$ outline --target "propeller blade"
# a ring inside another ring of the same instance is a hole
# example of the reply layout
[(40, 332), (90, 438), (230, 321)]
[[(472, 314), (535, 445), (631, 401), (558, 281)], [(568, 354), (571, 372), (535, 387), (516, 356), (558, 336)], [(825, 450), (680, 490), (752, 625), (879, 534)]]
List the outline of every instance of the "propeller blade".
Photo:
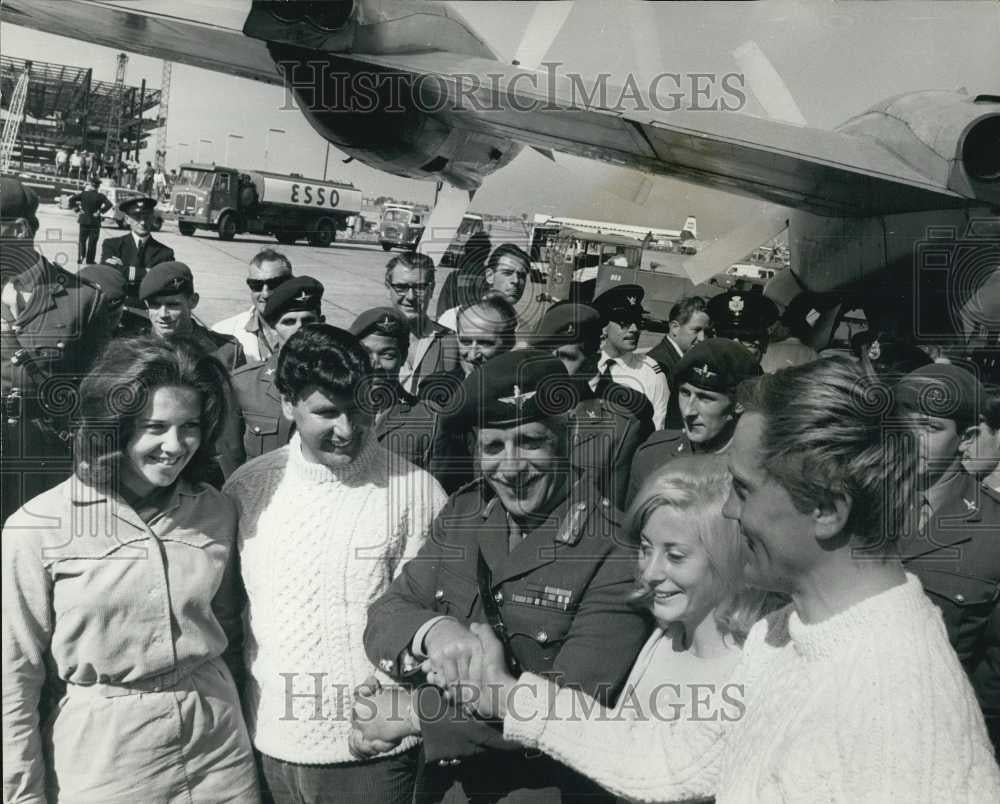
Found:
[(556, 2), (541, 2), (537, 3), (513, 58), (514, 63), (528, 69), (536, 69), (543, 60), (556, 37), (562, 29), (573, 7), (573, 0), (560, 0)]
[(787, 210), (781, 207), (769, 205), (758, 218), (728, 233), (717, 240), (702, 246), (696, 254), (684, 260), (682, 264), (684, 271), (694, 284), (698, 284), (727, 269), (744, 258), (760, 245), (773, 239), (787, 227)]
[(431, 257), (437, 266), (440, 262), (441, 258), (452, 241), (474, 196), (474, 191), (467, 191), (455, 188), (445, 183), (439, 183), (434, 207), (429, 216), (418, 247), (419, 252)]
[(806, 120), (781, 76), (766, 55), (754, 41), (747, 41), (733, 51), (733, 55), (751, 91), (760, 103), (768, 117), (777, 121), (803, 126), (807, 124)]

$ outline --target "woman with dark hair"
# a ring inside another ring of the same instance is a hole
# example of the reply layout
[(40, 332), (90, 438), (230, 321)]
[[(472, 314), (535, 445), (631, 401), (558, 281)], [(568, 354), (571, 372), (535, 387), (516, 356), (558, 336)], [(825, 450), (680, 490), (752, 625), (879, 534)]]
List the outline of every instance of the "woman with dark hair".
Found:
[(152, 338), (116, 341), (101, 357), (80, 386), (73, 477), (29, 502), (6, 521), (3, 531), (4, 801), (148, 802), (258, 802), (252, 753), (231, 668), (240, 668), (240, 595), (233, 554), (237, 521), (234, 505), (199, 477), (212, 468), (213, 443), (224, 423), (229, 382), (223, 365), (183, 340), (166, 343)]

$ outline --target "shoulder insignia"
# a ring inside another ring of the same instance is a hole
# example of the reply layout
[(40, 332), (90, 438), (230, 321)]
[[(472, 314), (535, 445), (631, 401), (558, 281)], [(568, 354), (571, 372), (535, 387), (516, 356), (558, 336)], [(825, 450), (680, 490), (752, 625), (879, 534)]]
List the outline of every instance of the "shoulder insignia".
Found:
[(967, 512), (974, 512), (978, 510), (978, 508), (975, 501), (965, 498), (962, 499), (966, 507)]
[(557, 542), (571, 546), (579, 542), (585, 525), (589, 517), (589, 507), (587, 503), (582, 501), (571, 504), (570, 509), (563, 519), (555, 538)]
[(643, 362), (657, 374), (664, 374), (664, 370), (662, 365), (647, 354), (643, 354)]

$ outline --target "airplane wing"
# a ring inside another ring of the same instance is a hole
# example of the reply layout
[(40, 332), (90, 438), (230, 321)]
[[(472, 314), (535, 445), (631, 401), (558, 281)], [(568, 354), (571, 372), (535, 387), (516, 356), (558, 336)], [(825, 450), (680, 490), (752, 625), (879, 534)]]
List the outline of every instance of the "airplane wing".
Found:
[[(773, 121), (735, 112), (663, 108), (655, 108), (646, 96), (642, 112), (633, 99), (621, 104), (622, 89), (593, 79), (521, 68), (485, 58), (432, 50), (425, 52), (335, 55), (333, 61), (361, 69), (408, 74), (419, 81), (421, 98), (453, 126), (497, 135), (538, 148), (559, 151), (684, 180), (823, 215), (860, 216), (968, 206), (972, 200), (913, 167), (872, 138)], [(264, 42), (244, 36), (241, 29), (248, 3), (224, 2), (231, 21), (212, 19), (211, 6), (186, 0), (6, 0), (0, 8), (0, 21), (270, 83), (281, 83)]]
[[(639, 111), (615, 108), (622, 90), (607, 83), (603, 92), (598, 81), (522, 69), (487, 60), (438, 52), (414, 54), (352, 55), (346, 60), (357, 60), (389, 70), (425, 77), (420, 84), (425, 101), (447, 107), (451, 121), (540, 148), (546, 148), (669, 176), (822, 215), (860, 216), (967, 206), (970, 200), (916, 170), (873, 139), (757, 118), (734, 111)], [(609, 102), (597, 104), (587, 100), (595, 96)]]
[(208, 3), (185, 0), (5, 0), (0, 7), (0, 22), (20, 26), (82, 41), (272, 84), (281, 85), (283, 81), (268, 53), (266, 44), (245, 36), (241, 30), (248, 10), (248, 4), (228, 1)]

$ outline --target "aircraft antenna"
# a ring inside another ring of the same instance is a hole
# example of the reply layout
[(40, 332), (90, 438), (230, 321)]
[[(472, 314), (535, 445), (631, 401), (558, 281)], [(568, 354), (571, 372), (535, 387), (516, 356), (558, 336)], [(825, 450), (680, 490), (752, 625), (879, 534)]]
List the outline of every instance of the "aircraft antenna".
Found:
[(125, 76), (128, 57), (125, 53), (119, 53), (117, 60), (117, 67), (115, 81), (109, 103), (107, 123), (107, 133), (103, 153), (105, 162), (110, 161), (114, 174), (120, 182), (119, 167), (121, 159), (121, 138), (122, 110), (125, 98)]
[(7, 171), (18, 135), (21, 123), (24, 117), (24, 112), (29, 82), (31, 63), (27, 62), (14, 90), (0, 141), (0, 170)]
[(158, 129), (155, 154), (157, 167), (166, 171), (167, 132), (172, 66), (170, 61), (164, 59), (161, 78), (161, 87), (158, 111)]

